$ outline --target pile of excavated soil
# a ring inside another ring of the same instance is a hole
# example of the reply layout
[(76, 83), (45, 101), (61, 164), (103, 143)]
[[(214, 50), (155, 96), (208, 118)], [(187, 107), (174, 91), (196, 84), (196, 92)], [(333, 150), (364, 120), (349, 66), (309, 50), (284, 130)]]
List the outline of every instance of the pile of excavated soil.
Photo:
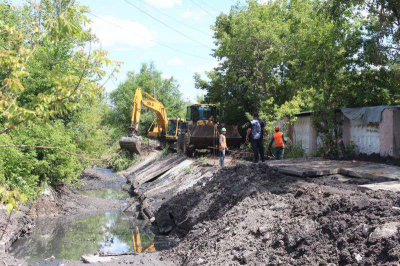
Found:
[(185, 235), (182, 242), (174, 249), (162, 253), (164, 257), (182, 265), (235, 265), (248, 263), (255, 265), (397, 265), (400, 260), (400, 195), (392, 192), (375, 191), (362, 191), (350, 182), (346, 185), (339, 182), (308, 179), (301, 179), (279, 175), (264, 164), (244, 164), (219, 171), (209, 182), (198, 185), (176, 196), (161, 206), (157, 214), (158, 225), (161, 232), (170, 226)]

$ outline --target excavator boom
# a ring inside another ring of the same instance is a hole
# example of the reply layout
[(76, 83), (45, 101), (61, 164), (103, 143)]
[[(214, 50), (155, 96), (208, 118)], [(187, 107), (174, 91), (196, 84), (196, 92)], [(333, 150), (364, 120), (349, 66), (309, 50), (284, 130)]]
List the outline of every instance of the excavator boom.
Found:
[(143, 92), (141, 88), (138, 88), (135, 93), (133, 100), (133, 108), (132, 112), (130, 129), (130, 133), (128, 137), (124, 137), (120, 139), (120, 147), (125, 150), (139, 154), (141, 153), (141, 143), (140, 138), (138, 135), (138, 130), (141, 116), (142, 106), (144, 106), (151, 110), (155, 112), (157, 116), (157, 123), (154, 127), (153, 130), (148, 132), (149, 136), (159, 138), (164, 134), (166, 134), (168, 126), (168, 119), (166, 110), (163, 104), (149, 94), (145, 92)]

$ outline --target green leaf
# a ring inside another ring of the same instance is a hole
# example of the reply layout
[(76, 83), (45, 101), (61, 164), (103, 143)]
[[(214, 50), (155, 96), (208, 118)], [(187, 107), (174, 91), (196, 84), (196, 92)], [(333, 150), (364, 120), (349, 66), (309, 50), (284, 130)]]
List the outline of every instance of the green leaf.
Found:
[(13, 211), (14, 207), (12, 203), (8, 203), (6, 206), (6, 209), (8, 213), (11, 213)]

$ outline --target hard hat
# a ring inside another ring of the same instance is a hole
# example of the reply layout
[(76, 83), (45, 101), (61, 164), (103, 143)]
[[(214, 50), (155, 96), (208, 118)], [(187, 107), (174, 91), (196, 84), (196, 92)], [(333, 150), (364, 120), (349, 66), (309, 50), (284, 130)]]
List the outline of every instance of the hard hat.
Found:
[(280, 130), (280, 126), (278, 125), (275, 126), (275, 131), (279, 131)]
[(222, 128), (221, 132), (226, 132), (226, 128)]

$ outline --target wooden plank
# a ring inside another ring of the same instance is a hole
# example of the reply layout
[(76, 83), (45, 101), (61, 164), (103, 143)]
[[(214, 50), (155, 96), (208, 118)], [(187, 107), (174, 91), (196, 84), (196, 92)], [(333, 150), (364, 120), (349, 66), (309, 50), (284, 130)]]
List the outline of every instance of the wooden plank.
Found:
[(143, 160), (124, 171), (121, 171), (120, 174), (128, 178), (133, 174), (139, 173), (139, 172), (144, 170), (151, 165), (156, 161), (160, 159), (162, 153), (157, 151), (152, 153)]
[(146, 182), (151, 180), (160, 175), (161, 175), (169, 170), (186, 159), (186, 157), (180, 156), (174, 156), (166, 160), (162, 160), (154, 164), (154, 165), (138, 175), (135, 175), (132, 179), (131, 177), (131, 182), (135, 190), (136, 189), (140, 187), (140, 186)]

